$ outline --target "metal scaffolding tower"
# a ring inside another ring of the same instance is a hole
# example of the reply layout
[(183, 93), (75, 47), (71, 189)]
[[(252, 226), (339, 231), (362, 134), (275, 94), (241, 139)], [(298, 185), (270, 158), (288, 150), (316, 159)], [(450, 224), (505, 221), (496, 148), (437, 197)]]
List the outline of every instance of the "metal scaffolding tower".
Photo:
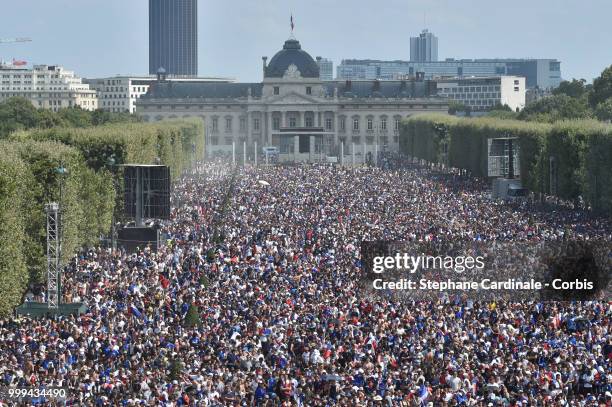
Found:
[[(45, 205), (45, 210), (47, 217), (47, 291), (46, 302), (26, 301), (16, 308), (17, 315), (26, 315), (38, 318), (73, 315), (80, 315), (87, 311), (87, 306), (81, 302), (61, 303), (61, 251), (62, 247), (61, 242), (62, 238), (61, 233), (62, 212), (58, 203), (53, 202)], [(61, 174), (66, 173), (63, 167), (59, 171)]]
[(60, 301), (59, 283), (60, 275), (60, 238), (59, 234), (60, 228), (59, 207), (58, 203), (53, 202), (45, 205), (45, 209), (47, 216), (47, 300), (48, 308), (52, 308), (57, 309)]

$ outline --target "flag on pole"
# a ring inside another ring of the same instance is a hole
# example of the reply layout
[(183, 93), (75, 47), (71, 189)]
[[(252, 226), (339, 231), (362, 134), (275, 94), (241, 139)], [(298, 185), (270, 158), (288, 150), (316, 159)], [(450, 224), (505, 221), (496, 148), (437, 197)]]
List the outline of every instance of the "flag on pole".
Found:
[(424, 402), (429, 396), (429, 388), (423, 384), (421, 384), (418, 395), (421, 402)]
[(142, 319), (143, 317), (143, 315), (137, 307), (132, 304), (130, 306), (130, 310), (132, 314), (136, 316), (137, 318)]
[(294, 20), (292, 15), (291, 13), (290, 22), (291, 29), (292, 33), (294, 29), (295, 24), (294, 26)]

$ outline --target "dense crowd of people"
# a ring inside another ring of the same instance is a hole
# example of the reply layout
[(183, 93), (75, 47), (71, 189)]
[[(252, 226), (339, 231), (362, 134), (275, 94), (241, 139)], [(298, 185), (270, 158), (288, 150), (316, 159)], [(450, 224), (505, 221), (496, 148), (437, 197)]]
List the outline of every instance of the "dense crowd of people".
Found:
[(560, 207), (543, 209), (525, 202), (512, 204), (491, 201), (485, 183), (453, 172), (410, 166), (390, 156), (382, 169), (311, 165), (230, 168), (221, 163), (205, 163), (174, 184), (172, 217), (163, 226), (165, 244), (156, 251), (144, 246), (135, 252), (97, 248), (83, 251), (65, 271), (62, 285), (64, 302), (84, 302), (88, 310), (80, 316), (36, 319), (21, 317), (0, 320), (0, 386), (55, 386), (69, 389), (69, 397), (57, 405), (112, 406), (610, 406), (612, 402), (612, 335), (610, 331), (611, 303), (605, 299), (579, 302), (507, 301), (465, 301), (459, 298), (422, 301), (367, 296), (361, 290), (360, 243), (365, 240), (421, 240), (538, 241), (568, 238), (612, 241), (609, 221), (579, 210)]

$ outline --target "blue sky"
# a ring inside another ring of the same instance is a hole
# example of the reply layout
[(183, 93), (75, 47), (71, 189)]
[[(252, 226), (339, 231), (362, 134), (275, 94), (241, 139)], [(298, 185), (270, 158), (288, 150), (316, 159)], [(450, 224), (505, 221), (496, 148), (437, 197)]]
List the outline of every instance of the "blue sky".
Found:
[[(612, 63), (612, 24), (608, 24), (612, 11), (612, 0), (516, 0), (509, 2), (483, 0), (199, 0), (199, 74), (236, 77), (239, 81), (261, 81), (261, 55), (272, 57), (289, 35), (289, 16), (292, 11), (296, 22), (295, 34), (304, 49), (314, 57), (318, 55), (332, 59), (336, 65), (344, 58), (409, 59), (409, 37), (418, 34), (425, 25), (439, 37), (439, 58), (531, 57), (556, 58), (562, 61), (563, 78), (585, 78), (589, 81)], [(30, 62), (62, 65), (85, 77), (148, 73), (148, 0), (3, 0), (0, 15), (0, 38), (33, 37), (33, 43), (17, 44), (0, 44), (0, 60), (24, 59)]]

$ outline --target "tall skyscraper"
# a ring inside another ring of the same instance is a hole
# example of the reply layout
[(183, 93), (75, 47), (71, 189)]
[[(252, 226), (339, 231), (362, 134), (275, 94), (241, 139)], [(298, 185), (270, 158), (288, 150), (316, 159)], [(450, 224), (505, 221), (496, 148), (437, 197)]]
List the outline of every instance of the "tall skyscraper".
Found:
[(422, 33), (417, 37), (410, 37), (410, 61), (415, 62), (434, 62), (438, 60), (438, 38), (426, 29), (424, 29)]
[(160, 68), (164, 69), (168, 75), (197, 76), (197, 0), (149, 0), (149, 74), (155, 75)]

